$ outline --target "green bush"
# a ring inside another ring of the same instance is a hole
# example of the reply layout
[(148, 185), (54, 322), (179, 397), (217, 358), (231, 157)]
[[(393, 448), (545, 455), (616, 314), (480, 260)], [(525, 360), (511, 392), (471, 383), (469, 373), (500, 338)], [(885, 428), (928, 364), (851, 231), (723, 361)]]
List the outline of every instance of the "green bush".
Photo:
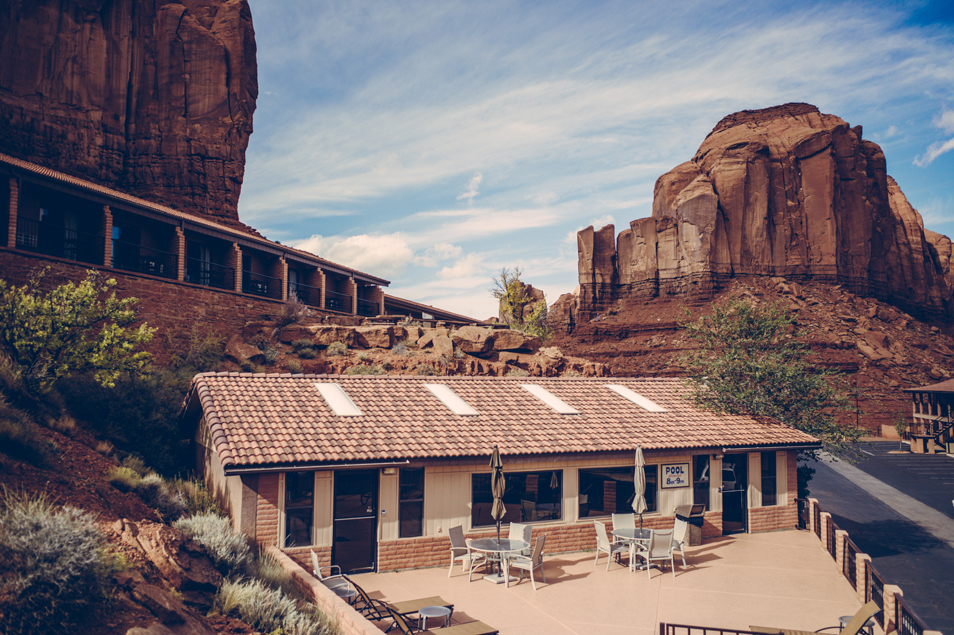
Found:
[(439, 374), (436, 368), (431, 365), (427, 364), (423, 364), (418, 366), (416, 370), (416, 374), (426, 376), (433, 376)]
[(326, 356), (334, 356), (343, 355), (347, 353), (348, 349), (347, 345), (343, 342), (334, 342), (328, 346), (326, 350)]
[(106, 543), (91, 514), (71, 507), (57, 508), (44, 496), (31, 497), (20, 494), (5, 494), (5, 507), (0, 513), (0, 623), (7, 635), (68, 632), (96, 608), (105, 604), (109, 598), (108, 577), (110, 570), (110, 559), (104, 550)]
[(380, 375), (385, 374), (385, 370), (379, 365), (359, 365), (350, 367), (345, 372), (346, 375)]
[(313, 348), (302, 348), (297, 351), (298, 357), (302, 359), (314, 359), (317, 355), (317, 351)]
[(168, 521), (179, 518), (185, 511), (186, 505), (180, 496), (158, 474), (152, 473), (142, 478), (135, 490), (149, 506), (158, 511), (162, 518)]
[(130, 454), (122, 460), (121, 465), (132, 470), (141, 476), (143, 476), (150, 472), (150, 470), (145, 463), (142, 458), (134, 454)]
[(298, 603), (278, 589), (272, 589), (259, 580), (238, 580), (224, 582), (216, 598), (213, 610), (224, 615), (234, 614), (260, 632), (279, 632), (285, 635), (317, 635), (332, 634), (338, 632), (336, 626), (314, 607)]
[(303, 367), (301, 363), (296, 360), (292, 359), (286, 359), (285, 365), (288, 371), (295, 374), (299, 374), (303, 372)]
[(202, 512), (219, 515), (221, 511), (219, 504), (201, 481), (196, 478), (183, 479), (177, 478), (171, 482), (171, 486), (182, 500), (185, 506), (185, 514), (192, 515)]
[(305, 599), (295, 583), (292, 574), (282, 566), (280, 562), (262, 549), (250, 566), (250, 575), (272, 589), (280, 589), (285, 595), (299, 599)]
[(0, 452), (12, 458), (40, 466), (45, 464), (48, 458), (48, 448), (40, 439), (40, 433), (31, 416), (26, 412), (11, 405), (4, 395), (0, 395)]
[(234, 533), (229, 519), (210, 512), (201, 512), (191, 516), (179, 519), (174, 523), (174, 527), (197, 542), (206, 549), (216, 566), (229, 574), (242, 573), (249, 563), (250, 549), (245, 537)]
[(296, 352), (306, 348), (314, 348), (313, 340), (307, 339), (298, 339), (291, 342), (291, 346)]
[(509, 369), (505, 376), (514, 377), (527, 377), (530, 373), (526, 370), (516, 367)]
[(142, 480), (140, 475), (135, 471), (130, 468), (121, 466), (111, 468), (107, 474), (107, 481), (112, 485), (118, 489), (125, 492), (131, 492), (136, 490)]
[(405, 341), (402, 340), (395, 343), (391, 349), (391, 353), (395, 355), (407, 356), (409, 352)]

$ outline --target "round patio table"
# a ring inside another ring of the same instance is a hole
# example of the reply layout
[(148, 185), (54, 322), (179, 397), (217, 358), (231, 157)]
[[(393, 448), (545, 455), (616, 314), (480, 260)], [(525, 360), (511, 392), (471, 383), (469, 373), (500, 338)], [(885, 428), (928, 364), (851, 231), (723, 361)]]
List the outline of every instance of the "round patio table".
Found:
[[(498, 573), (485, 575), (483, 579), (499, 584), (503, 583), (508, 581), (509, 574), (507, 571), (506, 555), (529, 548), (529, 543), (521, 540), (501, 539), (499, 541), (495, 538), (473, 539), (468, 543), (471, 549), (487, 553), (489, 559), (495, 556), (498, 561)], [(499, 562), (503, 562), (503, 571), (499, 569)]]
[(444, 622), (443, 627), (447, 627), (453, 610), (448, 607), (442, 606), (428, 606), (420, 609), (418, 613), (421, 617), (421, 630), (427, 631), (427, 618), (444, 618)]
[[(648, 548), (648, 545), (652, 535), (652, 529), (624, 528), (612, 530), (612, 535), (625, 540), (637, 546)], [(636, 566), (634, 561), (631, 566), (635, 570)], [(639, 568), (645, 568), (645, 564), (641, 564)]]

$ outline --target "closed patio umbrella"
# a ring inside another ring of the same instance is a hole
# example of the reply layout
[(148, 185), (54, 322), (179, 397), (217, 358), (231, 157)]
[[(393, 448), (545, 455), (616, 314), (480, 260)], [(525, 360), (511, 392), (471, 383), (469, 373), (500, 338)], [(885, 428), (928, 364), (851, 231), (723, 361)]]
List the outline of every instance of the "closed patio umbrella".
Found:
[(504, 504), (503, 499), (505, 492), (505, 480), (503, 472), (503, 464), (496, 444), (491, 457), (490, 466), (492, 470), (491, 483), (491, 488), (494, 499), (491, 513), (491, 517), (496, 521), (497, 533), (497, 540), (500, 541), (500, 531), (502, 519), (506, 513), (506, 508)]
[(645, 462), (641, 448), (639, 445), (636, 451), (634, 480), (635, 494), (632, 506), (635, 513), (639, 514), (640, 522), (639, 530), (642, 530), (643, 520), (642, 515), (648, 508), (645, 497), (646, 487), (645, 468)]

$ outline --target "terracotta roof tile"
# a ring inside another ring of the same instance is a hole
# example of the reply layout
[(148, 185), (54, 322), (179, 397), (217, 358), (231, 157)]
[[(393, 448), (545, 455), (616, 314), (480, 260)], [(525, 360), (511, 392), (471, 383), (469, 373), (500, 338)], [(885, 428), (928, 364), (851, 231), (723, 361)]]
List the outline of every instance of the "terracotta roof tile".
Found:
[[(686, 385), (679, 379), (419, 377), (380, 377), (273, 375), (224, 373), (198, 375), (193, 381), (192, 399), (199, 399), (220, 458), (225, 466), (242, 467), (288, 464), (478, 456), (487, 456), (495, 443), (507, 455), (532, 455), (577, 452), (603, 452), (658, 449), (815, 445), (815, 438), (782, 424), (741, 416), (720, 415), (700, 410), (689, 401)], [(356, 417), (337, 417), (314, 386), (316, 382), (338, 382), (363, 414)], [(481, 414), (467, 416), (454, 414), (422, 384), (444, 383)], [(581, 412), (577, 415), (561, 415), (520, 387), (524, 382), (540, 385)], [(603, 386), (609, 383), (622, 384), (668, 410), (662, 413), (651, 413)]]

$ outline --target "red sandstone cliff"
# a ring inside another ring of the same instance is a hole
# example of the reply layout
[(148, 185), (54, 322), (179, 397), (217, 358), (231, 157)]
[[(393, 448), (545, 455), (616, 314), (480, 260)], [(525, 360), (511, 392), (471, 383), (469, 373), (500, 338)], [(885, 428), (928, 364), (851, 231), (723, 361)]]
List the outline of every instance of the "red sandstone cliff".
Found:
[(42, 0), (26, 3), (6, 3), (0, 15), (0, 148), (5, 153), (158, 202), (238, 226), (237, 204), (244, 173), (244, 163), (258, 90), (255, 39), (247, 0), (206, 0), (111, 2), (103, 0)]
[(578, 233), (580, 290), (577, 297), (563, 297), (554, 312), (565, 328), (572, 328), (576, 311), (585, 320), (620, 297), (682, 296), (699, 292), (710, 293), (734, 277), (769, 276), (837, 283), (857, 294), (878, 297), (915, 315), (947, 321), (952, 315), (950, 276), (950, 240), (925, 230), (920, 216), (910, 205), (897, 185), (886, 173), (885, 158), (878, 144), (863, 139), (860, 125), (853, 128), (838, 117), (821, 113), (809, 104), (788, 104), (768, 109), (735, 113), (724, 118), (705, 139), (694, 157), (657, 179), (651, 218), (634, 220), (617, 238), (612, 224), (597, 231), (590, 227)]

